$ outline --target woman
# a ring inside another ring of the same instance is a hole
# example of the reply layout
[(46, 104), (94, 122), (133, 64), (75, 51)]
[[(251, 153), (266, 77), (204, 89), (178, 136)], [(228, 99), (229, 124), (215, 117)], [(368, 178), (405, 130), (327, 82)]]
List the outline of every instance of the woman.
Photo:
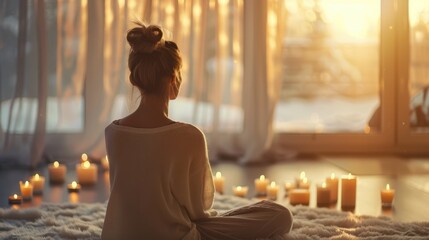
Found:
[(208, 160), (206, 141), (203, 133), (195, 127), (186, 123), (176, 122), (168, 118), (168, 108), (169, 100), (174, 100), (178, 95), (181, 82), (181, 70), (182, 60), (177, 46), (173, 41), (164, 41), (162, 30), (158, 26), (140, 24), (128, 32), (127, 39), (131, 47), (128, 63), (130, 71), (130, 83), (138, 88), (141, 94), (141, 102), (136, 111), (122, 119), (115, 121), (105, 128), (106, 146), (110, 164), (111, 193), (108, 204), (101, 239), (251, 239), (283, 234), (290, 231), (292, 224), (292, 216), (288, 209), (272, 202), (265, 201), (233, 210), (218, 216), (211, 208), (213, 201), (214, 191), (211, 168)]

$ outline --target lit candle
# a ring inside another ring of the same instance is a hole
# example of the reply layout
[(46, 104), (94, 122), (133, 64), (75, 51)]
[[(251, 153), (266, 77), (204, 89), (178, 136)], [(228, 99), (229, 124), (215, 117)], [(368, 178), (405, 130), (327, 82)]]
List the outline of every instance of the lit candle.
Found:
[(381, 195), (382, 207), (390, 207), (392, 204), (394, 198), (395, 192), (395, 190), (390, 188), (390, 186), (391, 185), (387, 184), (385, 189), (381, 190)]
[(289, 195), (288, 194), (291, 190), (295, 188), (295, 185), (293, 183), (286, 181), (284, 185), (285, 195)]
[(306, 174), (303, 170), (300, 174), (299, 178), (296, 178), (296, 187), (299, 188), (300, 188), (300, 184), (303, 179), (306, 178)]
[(328, 188), (330, 189), (330, 199), (331, 203), (336, 203), (338, 198), (338, 179), (333, 172), (330, 177), (326, 178), (326, 181), (325, 179)]
[(68, 192), (79, 192), (80, 188), (81, 188), (80, 185), (81, 184), (79, 184), (75, 181), (71, 182), (73, 183), (67, 185)]
[(266, 194), (267, 187), (268, 185), (269, 179), (266, 179), (264, 175), (262, 175), (258, 178), (260, 179), (255, 179), (255, 184), (256, 194), (260, 196), (265, 196)]
[(309, 205), (310, 197), (310, 191), (307, 189), (292, 189), (289, 193), (289, 201), (291, 205), (299, 205), (297, 204), (305, 205)]
[(299, 183), (299, 188), (304, 189), (309, 189), (310, 187), (310, 183), (307, 177), (304, 177), (304, 179), (303, 177)]
[(268, 185), (266, 190), (267, 192), (267, 198), (271, 200), (276, 200), (277, 198), (278, 193), (278, 189), (279, 189), (275, 182), (274, 181), (269, 185)]
[(83, 153), (81, 156), (81, 161), (82, 163), (88, 161), (88, 157), (86, 153)]
[(345, 210), (354, 209), (356, 204), (356, 187), (357, 181), (356, 176), (351, 175), (351, 173), (347, 174), (349, 175), (343, 176), (342, 175), (341, 182), (341, 206), (343, 210)]
[(224, 192), (224, 185), (225, 179), (221, 174), (221, 172), (217, 172), (213, 181), (214, 181), (215, 188), (216, 192), (220, 193), (221, 194), (225, 193)]
[(19, 183), (20, 184), (20, 188), (22, 197), (24, 200), (28, 200), (32, 198), (33, 194), (33, 188), (32, 184), (31, 184), (27, 181), (26, 180), (24, 184), (21, 180)]
[(320, 207), (325, 207), (330, 205), (331, 201), (331, 196), (330, 192), (331, 192), (330, 188), (328, 188), (326, 183), (324, 182), (322, 185), (318, 186), (317, 187), (317, 206)]
[(95, 184), (97, 180), (97, 176), (98, 170), (97, 166), (95, 164), (91, 164), (89, 161), (85, 161), (80, 164), (77, 164), (76, 167), (76, 172), (78, 180), (80, 184), (87, 184), (85, 185)]
[(109, 170), (109, 162), (107, 154), (104, 158), (102, 158), (101, 162), (104, 170), (106, 171)]
[(33, 186), (33, 192), (35, 193), (39, 193), (43, 192), (45, 182), (45, 178), (44, 177), (39, 175), (40, 174), (36, 174), (30, 178), (30, 182)]
[(8, 200), (10, 205), (17, 204), (21, 204), (22, 202), (22, 197), (16, 194), (15, 194), (11, 196), (9, 196)]
[(55, 163), (49, 165), (48, 168), (50, 182), (55, 183), (62, 183), (65, 181), (65, 177), (67, 169), (65, 165), (63, 164), (61, 164), (57, 161), (53, 162)]
[(234, 195), (240, 197), (244, 197), (246, 196), (248, 191), (248, 187), (246, 186), (235, 186), (237, 187), (233, 187), (233, 191)]

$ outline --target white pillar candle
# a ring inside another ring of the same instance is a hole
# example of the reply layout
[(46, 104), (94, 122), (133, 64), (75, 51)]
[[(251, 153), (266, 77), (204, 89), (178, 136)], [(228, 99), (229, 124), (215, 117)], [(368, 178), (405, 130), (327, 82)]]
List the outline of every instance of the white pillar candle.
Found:
[(395, 192), (395, 190), (390, 188), (390, 186), (391, 185), (387, 184), (385, 189), (381, 190), (381, 196), (382, 206), (385, 207), (390, 207), (392, 204), (394, 198)]
[(310, 197), (310, 191), (307, 189), (292, 189), (289, 193), (289, 201), (291, 205), (299, 205), (297, 204), (305, 205), (309, 205)]
[(36, 174), (30, 178), (30, 182), (33, 186), (33, 192), (35, 193), (39, 193), (43, 192), (45, 182), (45, 178), (44, 177), (39, 175), (40, 174)]
[(224, 192), (224, 185), (225, 179), (221, 174), (221, 172), (217, 172), (213, 180), (214, 182), (216, 192), (221, 193), (219, 194), (223, 194)]
[(55, 162), (49, 165), (48, 168), (50, 182), (57, 183), (61, 183), (65, 181), (65, 179), (67, 168), (64, 164), (61, 164), (57, 161), (55, 161)]
[(341, 181), (341, 206), (343, 210), (354, 209), (356, 204), (356, 192), (357, 178), (349, 173), (348, 175), (344, 176), (342, 176)]
[(328, 188), (330, 189), (330, 197), (331, 203), (336, 203), (338, 198), (338, 179), (333, 172), (330, 177), (326, 178), (326, 181), (325, 179)]
[(88, 161), (84, 161), (83, 163), (79, 164), (76, 165), (76, 171), (78, 180), (80, 184), (88, 185), (95, 184), (97, 180), (97, 176), (98, 170), (97, 166), (94, 164), (92, 164)]
[(22, 197), (25, 200), (31, 199), (33, 195), (33, 186), (27, 181), (26, 180), (24, 184), (21, 180), (19, 183), (20, 185), (20, 189)]
[(233, 187), (233, 191), (234, 195), (240, 197), (244, 197), (246, 196), (248, 191), (248, 187), (246, 186), (235, 186), (237, 187)]
[(326, 207), (330, 205), (331, 201), (331, 196), (330, 192), (331, 192), (330, 188), (328, 188), (326, 183), (325, 182), (321, 185), (317, 186), (317, 206), (320, 207)]
[(269, 179), (266, 179), (264, 175), (262, 175), (257, 179), (255, 179), (255, 184), (256, 194), (258, 195), (265, 196), (266, 194), (267, 187), (268, 185)]
[(275, 182), (274, 181), (269, 185), (268, 185), (266, 190), (267, 192), (267, 198), (271, 200), (276, 200), (277, 198), (278, 193), (278, 189), (279, 189)]

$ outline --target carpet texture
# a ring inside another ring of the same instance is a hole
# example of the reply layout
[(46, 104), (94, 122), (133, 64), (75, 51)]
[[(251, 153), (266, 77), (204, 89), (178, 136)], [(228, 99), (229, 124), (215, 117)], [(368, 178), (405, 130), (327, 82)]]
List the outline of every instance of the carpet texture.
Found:
[[(91, 204), (44, 204), (38, 208), (20, 209), (0, 209), (0, 239), (99, 239), (103, 223), (106, 207), (103, 203)], [(429, 222), (397, 222), (385, 217), (356, 216), (351, 213), (327, 209), (298, 206), (290, 208), (294, 216), (294, 224), (292, 232), (282, 238), (299, 240), (312, 239), (388, 239), (402, 240), (411, 239), (429, 239)], [(214, 208), (221, 212), (253, 202), (249, 200), (230, 196), (223, 196), (217, 195), (215, 199)]]

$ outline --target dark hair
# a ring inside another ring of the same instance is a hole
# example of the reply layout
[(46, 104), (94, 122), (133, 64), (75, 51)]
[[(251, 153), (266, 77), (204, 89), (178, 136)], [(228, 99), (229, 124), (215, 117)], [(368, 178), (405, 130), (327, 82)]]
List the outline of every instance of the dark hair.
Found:
[(173, 41), (165, 41), (163, 38), (164, 33), (160, 27), (153, 25), (146, 26), (141, 23), (135, 23), (139, 26), (128, 31), (127, 36), (127, 40), (131, 47), (128, 60), (128, 65), (130, 72), (130, 80), (131, 84), (139, 88), (142, 94), (163, 94), (169, 81), (172, 77), (176, 77), (177, 81), (180, 81), (179, 74), (182, 65), (182, 61), (178, 47)]

